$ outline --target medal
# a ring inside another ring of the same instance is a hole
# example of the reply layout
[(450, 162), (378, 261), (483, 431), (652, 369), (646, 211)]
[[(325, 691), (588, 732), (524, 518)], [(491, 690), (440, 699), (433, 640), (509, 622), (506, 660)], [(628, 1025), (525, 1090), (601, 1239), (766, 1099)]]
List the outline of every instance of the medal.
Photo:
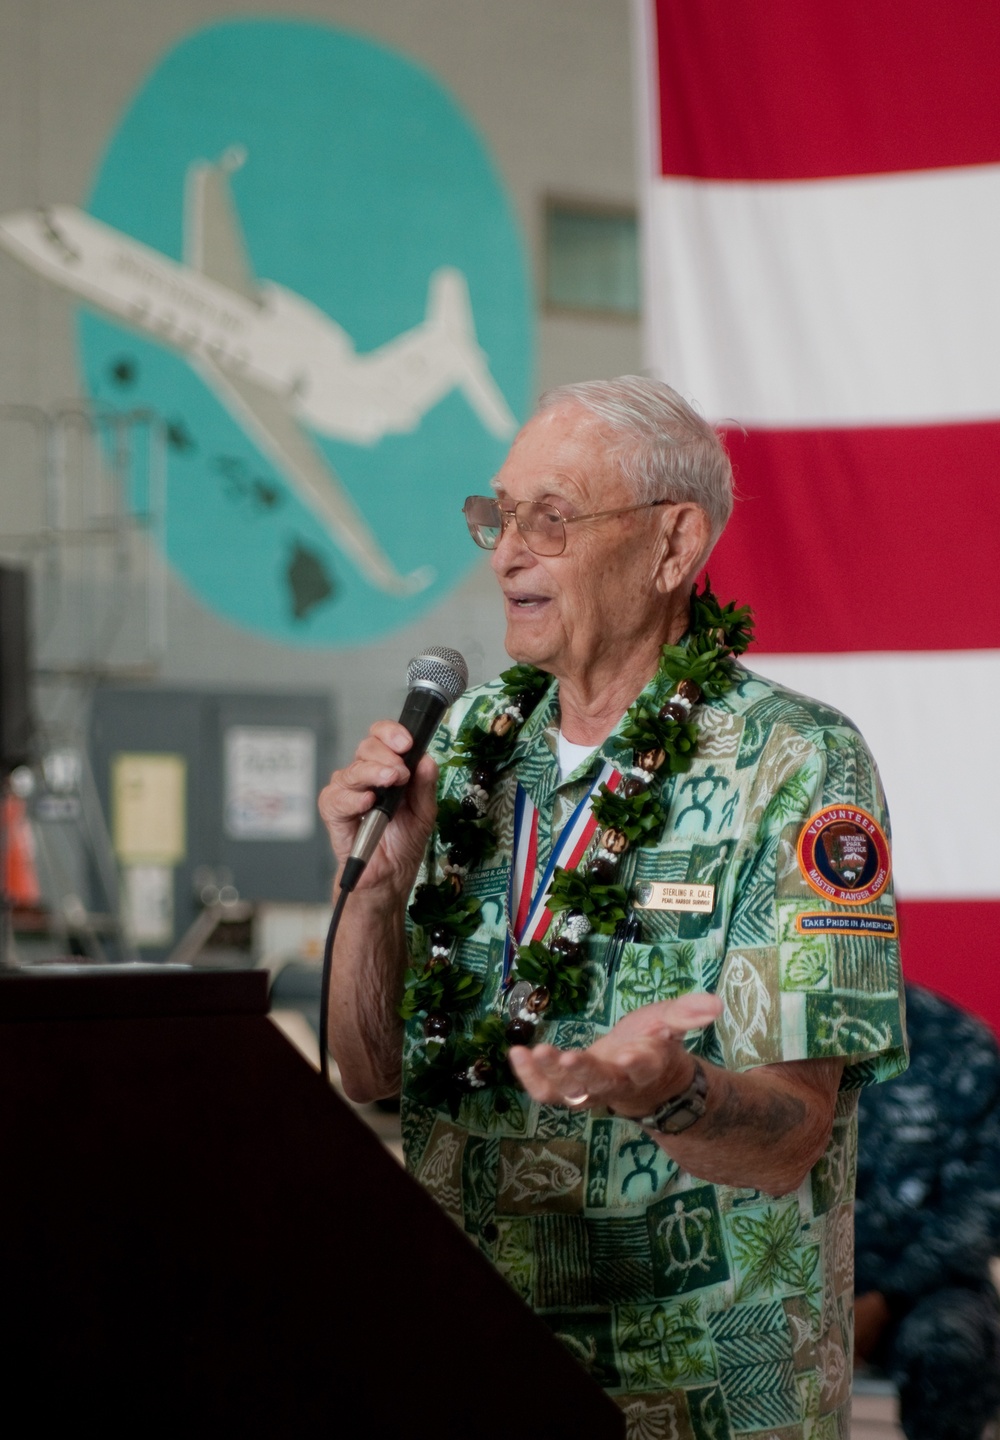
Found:
[(530, 982), (523, 980), (517, 982), (511, 989), (507, 998), (508, 1013), (511, 1019), (517, 1019), (534, 987)]

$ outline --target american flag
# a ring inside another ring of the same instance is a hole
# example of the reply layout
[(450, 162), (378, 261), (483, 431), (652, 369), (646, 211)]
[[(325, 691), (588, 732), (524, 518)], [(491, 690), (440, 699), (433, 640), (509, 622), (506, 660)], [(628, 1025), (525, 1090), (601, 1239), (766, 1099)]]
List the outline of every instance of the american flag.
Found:
[(844, 710), (865, 734), (880, 766), (890, 805), (904, 972), (1000, 1025), (1000, 84), (1000, 7), (995, 0), (837, 0), (773, 0), (753, 6), (722, 0), (635, 0), (641, 101), (646, 362), (726, 430), (741, 500), (708, 569), (719, 597), (753, 604), (759, 626), (752, 667)]

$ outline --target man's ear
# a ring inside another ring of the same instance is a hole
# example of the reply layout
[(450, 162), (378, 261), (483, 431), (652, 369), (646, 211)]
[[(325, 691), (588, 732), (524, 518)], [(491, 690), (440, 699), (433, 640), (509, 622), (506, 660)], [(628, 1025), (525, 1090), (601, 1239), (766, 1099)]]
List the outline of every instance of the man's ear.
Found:
[(706, 512), (694, 502), (683, 502), (667, 510), (664, 519), (664, 545), (656, 580), (658, 591), (663, 594), (671, 593), (692, 579), (698, 572), (711, 549), (711, 525)]

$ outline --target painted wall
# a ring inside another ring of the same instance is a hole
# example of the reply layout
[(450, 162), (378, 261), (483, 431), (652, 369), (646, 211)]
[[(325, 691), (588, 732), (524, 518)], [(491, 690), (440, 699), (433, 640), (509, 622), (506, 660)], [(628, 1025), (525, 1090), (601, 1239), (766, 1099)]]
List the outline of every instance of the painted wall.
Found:
[[(423, 67), (444, 88), (484, 142), (508, 194), (526, 242), (529, 278), (537, 294), (541, 284), (543, 198), (547, 192), (627, 204), (635, 193), (629, 14), (626, 0), (391, 0), (376, 7), (353, 0), (298, 4), (295, 18), (351, 29), (383, 43)], [(276, 14), (273, 5), (178, 0), (168, 7), (149, 0), (0, 0), (0, 136), (0, 215), (58, 201), (86, 208), (119, 118), (163, 55), (185, 37), (216, 21)], [(166, 586), (167, 649), (159, 679), (166, 684), (314, 689), (327, 684), (334, 697), (340, 750), (346, 753), (374, 715), (397, 712), (408, 657), (424, 642), (454, 644), (466, 654), (474, 680), (495, 673), (503, 662), (502, 632), (488, 568), (480, 561), (460, 584), (414, 622), (361, 646), (302, 650), (222, 619), (171, 571)], [(81, 396), (74, 302), (0, 255), (0, 404), (50, 406)], [(637, 369), (641, 361), (637, 323), (538, 315), (533, 393), (550, 384)], [(5, 465), (0, 502), (4, 514), (17, 512), (34, 477)]]

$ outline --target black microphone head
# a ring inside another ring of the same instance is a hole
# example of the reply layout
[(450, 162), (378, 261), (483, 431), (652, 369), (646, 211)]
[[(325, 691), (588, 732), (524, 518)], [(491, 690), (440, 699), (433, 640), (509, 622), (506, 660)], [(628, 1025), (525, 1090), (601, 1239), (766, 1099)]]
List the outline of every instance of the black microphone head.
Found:
[(460, 652), (445, 646), (429, 646), (409, 662), (407, 677), (408, 688), (418, 687), (437, 691), (449, 706), (464, 692), (468, 685), (468, 670), (466, 662)]

